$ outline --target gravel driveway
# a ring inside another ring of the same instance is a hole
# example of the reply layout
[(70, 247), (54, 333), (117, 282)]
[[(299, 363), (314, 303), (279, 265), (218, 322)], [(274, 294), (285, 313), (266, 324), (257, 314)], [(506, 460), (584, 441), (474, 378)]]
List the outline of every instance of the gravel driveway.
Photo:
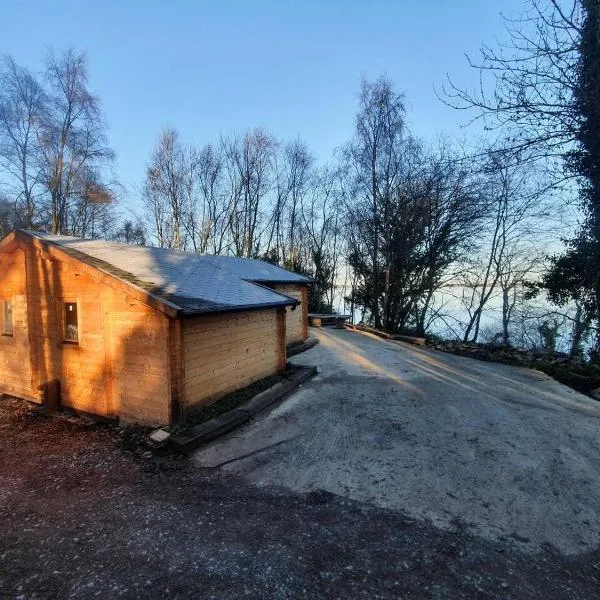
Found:
[(560, 384), (540, 372), (453, 356), (346, 330), (312, 330), (321, 343), (292, 362), (318, 365), (321, 374), (304, 386), (301, 391), (263, 417), (198, 451), (193, 459), (199, 465), (235, 475), (256, 486), (278, 486), (298, 492), (324, 490), (346, 498), (397, 511), (447, 529), (459, 526), (472, 533), (494, 541), (513, 540), (530, 552), (549, 546), (568, 556), (596, 549), (600, 541), (600, 404)]
[(148, 453), (143, 431), (81, 424), (42, 416), (25, 401), (0, 397), (0, 598), (20, 599), (262, 599), (499, 599), (587, 600), (600, 597), (600, 549), (592, 548), (598, 535), (594, 506), (598, 507), (597, 411), (593, 403), (535, 374), (397, 346), (348, 332), (322, 331), (321, 345), (294, 360), (320, 363), (322, 374), (279, 406), (195, 457), (196, 462), (214, 466), (205, 470), (178, 456)]

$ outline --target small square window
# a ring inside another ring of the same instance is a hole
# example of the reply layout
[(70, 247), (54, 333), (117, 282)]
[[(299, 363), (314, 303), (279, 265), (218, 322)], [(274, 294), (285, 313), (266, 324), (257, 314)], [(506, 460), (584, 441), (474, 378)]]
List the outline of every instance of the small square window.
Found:
[(2, 324), (2, 334), (8, 336), (13, 336), (13, 310), (12, 301), (4, 301), (3, 305)]
[(64, 340), (73, 343), (78, 343), (78, 321), (77, 302), (64, 302)]

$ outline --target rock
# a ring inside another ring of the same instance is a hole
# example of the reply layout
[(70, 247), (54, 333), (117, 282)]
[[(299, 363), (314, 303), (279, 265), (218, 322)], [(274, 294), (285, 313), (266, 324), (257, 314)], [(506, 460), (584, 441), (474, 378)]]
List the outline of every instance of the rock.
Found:
[(164, 443), (170, 437), (170, 433), (162, 429), (159, 429), (152, 432), (149, 437), (152, 442), (159, 444)]
[(142, 455), (143, 458), (148, 459), (152, 458), (153, 455), (151, 451), (145, 451)]
[(600, 400), (600, 387), (598, 388), (596, 388), (590, 392), (590, 396), (597, 400)]

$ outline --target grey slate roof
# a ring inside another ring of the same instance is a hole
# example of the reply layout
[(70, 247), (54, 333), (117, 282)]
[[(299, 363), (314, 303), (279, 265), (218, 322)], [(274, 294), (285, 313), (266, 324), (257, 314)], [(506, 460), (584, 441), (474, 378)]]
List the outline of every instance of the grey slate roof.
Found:
[(206, 262), (227, 271), (231, 274), (245, 280), (250, 281), (268, 283), (310, 283), (312, 279), (260, 260), (219, 255), (201, 255)]
[(94, 240), (36, 232), (22, 232), (57, 247), (72, 256), (130, 284), (141, 288), (186, 314), (199, 314), (245, 310), (298, 304), (297, 300), (252, 282), (273, 283), (309, 283), (310, 279), (258, 260), (221, 256), (204, 255), (161, 248), (134, 246), (112, 241)]

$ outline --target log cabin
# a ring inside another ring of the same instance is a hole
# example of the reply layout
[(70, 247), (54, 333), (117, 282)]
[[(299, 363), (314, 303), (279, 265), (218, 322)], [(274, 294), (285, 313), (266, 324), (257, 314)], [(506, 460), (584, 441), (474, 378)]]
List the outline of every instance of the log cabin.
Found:
[(60, 404), (86, 414), (155, 426), (177, 423), (190, 408), (209, 404), (232, 392), (285, 368), (287, 346), (307, 338), (307, 289), (310, 279), (259, 260), (222, 256), (210, 256), (180, 251), (16, 230), (0, 241), (0, 393), (40, 402), (50, 383), (60, 390)]

